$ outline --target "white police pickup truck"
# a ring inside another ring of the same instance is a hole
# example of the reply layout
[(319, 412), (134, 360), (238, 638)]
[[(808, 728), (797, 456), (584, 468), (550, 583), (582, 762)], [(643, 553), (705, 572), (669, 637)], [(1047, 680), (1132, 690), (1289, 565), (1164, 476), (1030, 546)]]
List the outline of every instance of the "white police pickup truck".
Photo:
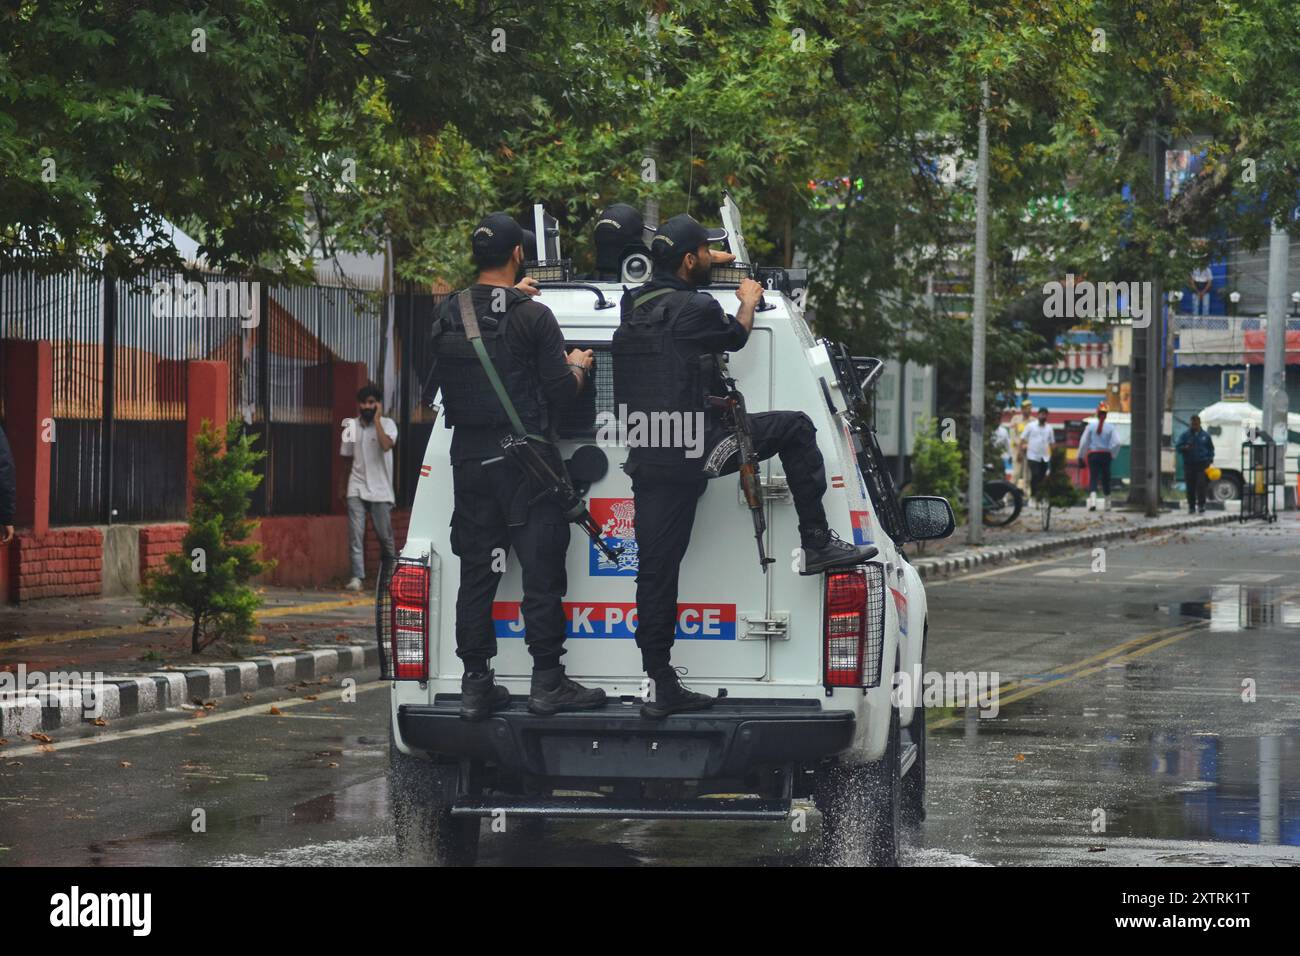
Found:
[[(426, 450), (405, 547), (388, 587), (381, 588), (377, 626), (384, 676), (391, 681), (391, 792), (398, 846), (445, 864), (473, 862), (484, 822), (552, 818), (788, 820), (809, 797), (824, 816), (818, 850), (834, 861), (895, 863), (900, 829), (923, 816), (926, 738), (921, 704), (891, 704), (891, 675), (921, 670), (927, 637), (927, 600), (921, 579), (901, 552), (904, 542), (946, 536), (953, 531), (952, 509), (943, 498), (898, 499), (868, 422), (870, 385), (881, 365), (813, 337), (783, 270), (761, 270), (767, 291), (748, 343), (729, 363), (750, 410), (801, 409), (813, 419), (827, 467), (826, 512), (841, 538), (879, 549), (868, 563), (810, 577), (797, 573), (797, 518), (776, 458), (761, 465), (767, 503), (767, 552), (778, 561), (761, 574), (749, 513), (734, 476), (712, 480), (701, 504), (682, 573), (675, 664), (687, 667), (686, 685), (721, 698), (712, 709), (653, 721), (639, 716), (645, 679), (635, 643), (637, 551), (630, 480), (621, 469), (627, 449), (604, 445), (609, 470), (582, 492), (608, 540), (625, 549), (613, 564), (576, 528), (568, 554), (566, 671), (585, 685), (603, 687), (610, 701), (602, 710), (538, 717), (526, 710), (531, 664), (522, 636), (519, 569), (508, 564), (492, 611), (501, 648), (494, 662), (497, 680), (513, 694), (512, 707), (477, 723), (458, 717), (462, 665), (455, 653), (454, 619), (459, 570), (448, 540), (452, 495), (448, 428), (435, 427)], [(597, 374), (583, 406), (565, 413), (562, 452), (597, 444), (596, 414), (612, 411), (610, 339), (618, 323), (622, 283), (541, 282), (542, 300), (555, 314), (570, 346), (594, 349)], [(739, 308), (733, 288), (715, 282), (708, 290), (730, 314)]]

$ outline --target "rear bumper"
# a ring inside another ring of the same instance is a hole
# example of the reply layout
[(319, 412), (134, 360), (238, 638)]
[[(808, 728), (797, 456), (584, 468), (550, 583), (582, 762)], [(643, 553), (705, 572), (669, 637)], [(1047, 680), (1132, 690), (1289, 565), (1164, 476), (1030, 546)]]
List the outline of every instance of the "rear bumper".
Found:
[(757, 767), (808, 763), (848, 750), (855, 734), (855, 713), (823, 710), (819, 701), (795, 700), (783, 701), (722, 699), (710, 710), (656, 720), (641, 718), (638, 705), (612, 700), (602, 710), (542, 717), (528, 713), (524, 700), (515, 698), (510, 708), (480, 722), (469, 722), (459, 717), (459, 700), (450, 696), (431, 705), (400, 705), (397, 715), (399, 734), (408, 747), (438, 755), (486, 762), (510, 771), (551, 779), (619, 779), (700, 780), (740, 777)]

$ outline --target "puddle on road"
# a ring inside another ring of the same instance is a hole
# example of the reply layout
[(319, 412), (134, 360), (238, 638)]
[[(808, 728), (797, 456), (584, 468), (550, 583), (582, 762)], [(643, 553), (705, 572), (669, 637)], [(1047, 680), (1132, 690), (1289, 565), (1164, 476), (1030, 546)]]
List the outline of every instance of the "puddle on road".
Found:
[(1167, 739), (1150, 741), (1148, 773), (1162, 786), (1162, 795), (1124, 807), (1107, 829), (1114, 836), (1244, 843), (1264, 845), (1300, 846), (1300, 738), (1288, 736), (1234, 737), (1170, 735)]
[(1284, 627), (1300, 627), (1300, 594), (1295, 589), (1234, 584), (1227, 584), (1204, 589), (1204, 595), (1188, 601), (1154, 604), (1156, 612), (1174, 617), (1208, 621), (1210, 632), (1237, 632), (1256, 629)]

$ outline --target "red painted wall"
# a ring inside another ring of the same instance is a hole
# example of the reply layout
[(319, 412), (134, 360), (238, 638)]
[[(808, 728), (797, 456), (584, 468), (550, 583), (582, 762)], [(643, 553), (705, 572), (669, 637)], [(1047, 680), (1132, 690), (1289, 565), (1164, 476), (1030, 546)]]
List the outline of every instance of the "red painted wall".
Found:
[(149, 571), (164, 568), (164, 556), (179, 549), (188, 526), (182, 524), (147, 525), (140, 528), (138, 538), (139, 572), (142, 581)]

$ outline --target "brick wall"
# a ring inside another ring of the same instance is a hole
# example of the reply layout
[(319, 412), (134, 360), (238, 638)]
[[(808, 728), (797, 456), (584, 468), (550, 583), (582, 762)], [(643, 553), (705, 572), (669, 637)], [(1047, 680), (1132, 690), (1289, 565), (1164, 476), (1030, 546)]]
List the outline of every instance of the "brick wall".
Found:
[(29, 532), (20, 533), (11, 545), (11, 599), (19, 602), (38, 598), (98, 595), (102, 592), (103, 539), (100, 531), (93, 529), (65, 528), (51, 530), (39, 537)]
[(139, 559), (139, 573), (142, 581), (148, 572), (164, 568), (164, 556), (180, 549), (182, 540), (187, 528), (185, 524), (146, 525), (139, 529), (138, 547)]

